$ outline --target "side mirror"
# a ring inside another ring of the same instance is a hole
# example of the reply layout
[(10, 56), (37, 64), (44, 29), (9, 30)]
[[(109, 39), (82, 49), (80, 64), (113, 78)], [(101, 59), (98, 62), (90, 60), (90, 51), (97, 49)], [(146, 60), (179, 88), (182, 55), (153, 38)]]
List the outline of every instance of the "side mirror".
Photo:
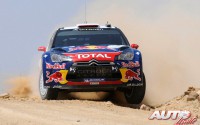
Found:
[(135, 44), (131, 44), (131, 48), (138, 49), (139, 45)]
[(38, 51), (41, 51), (46, 52), (46, 47), (44, 46), (40, 46), (39, 48), (38, 46)]

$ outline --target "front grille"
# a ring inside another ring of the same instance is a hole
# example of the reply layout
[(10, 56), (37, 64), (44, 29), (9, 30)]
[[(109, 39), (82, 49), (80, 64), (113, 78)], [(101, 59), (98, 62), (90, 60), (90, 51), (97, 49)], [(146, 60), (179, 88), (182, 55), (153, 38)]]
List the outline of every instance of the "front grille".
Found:
[(113, 66), (72, 66), (69, 71), (67, 77), (68, 80), (75, 80), (87, 78), (100, 78), (118, 80), (121, 78), (121, 74), (119, 70), (113, 69)]
[(108, 78), (112, 77), (112, 67), (108, 66), (103, 66), (105, 67), (99, 66), (92, 66), (88, 67), (77, 67), (76, 70), (77, 74), (77, 78)]

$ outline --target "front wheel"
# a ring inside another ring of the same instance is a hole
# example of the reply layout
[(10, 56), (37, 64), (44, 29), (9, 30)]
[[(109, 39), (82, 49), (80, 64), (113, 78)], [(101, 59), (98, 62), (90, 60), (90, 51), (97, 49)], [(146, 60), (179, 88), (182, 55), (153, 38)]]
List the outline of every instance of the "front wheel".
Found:
[(146, 82), (144, 72), (143, 75), (143, 86), (135, 86), (128, 88), (124, 91), (124, 95), (126, 99), (127, 102), (131, 104), (140, 104), (142, 101), (144, 97), (146, 88)]
[(42, 71), (41, 71), (39, 79), (39, 89), (40, 95), (42, 99), (43, 100), (47, 99), (48, 100), (56, 100), (58, 96), (58, 91), (59, 93), (58, 89), (50, 88), (45, 88), (44, 85), (43, 75)]

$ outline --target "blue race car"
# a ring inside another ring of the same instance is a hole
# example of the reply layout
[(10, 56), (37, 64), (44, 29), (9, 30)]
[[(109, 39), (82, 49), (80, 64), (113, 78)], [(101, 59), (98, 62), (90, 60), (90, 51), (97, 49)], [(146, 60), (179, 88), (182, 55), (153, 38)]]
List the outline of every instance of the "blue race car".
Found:
[(83, 92), (102, 91), (111, 92), (117, 90), (124, 92), (124, 95), (128, 103), (135, 104), (139, 104), (143, 99), (145, 94), (146, 84), (142, 66), (142, 59), (141, 52), (137, 50), (138, 46), (137, 44), (132, 44), (130, 45), (127, 39), (120, 29), (107, 24), (105, 26), (101, 26), (97, 24), (80, 24), (74, 27), (66, 27), (60, 28), (56, 31), (51, 39), (49, 44), (47, 48), (42, 46), (37, 49), (40, 51), (44, 51), (42, 58), (42, 67), (40, 75), (39, 86), (40, 94), (42, 99), (52, 100), (57, 99), (58, 92), (62, 90), (66, 90), (70, 92)]

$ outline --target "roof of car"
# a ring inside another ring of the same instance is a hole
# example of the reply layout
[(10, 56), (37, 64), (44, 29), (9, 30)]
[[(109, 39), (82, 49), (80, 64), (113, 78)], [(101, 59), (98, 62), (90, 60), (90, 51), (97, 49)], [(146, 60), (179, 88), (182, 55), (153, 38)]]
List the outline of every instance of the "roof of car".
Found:
[(89, 23), (85, 24), (78, 24), (75, 26), (70, 27), (66, 27), (60, 28), (65, 30), (68, 29), (76, 29), (84, 27), (85, 28), (92, 28), (90, 27), (95, 28), (96, 25), (96, 28), (110, 28), (114, 29), (117, 28), (110, 25), (112, 24), (101, 25), (93, 23)]

